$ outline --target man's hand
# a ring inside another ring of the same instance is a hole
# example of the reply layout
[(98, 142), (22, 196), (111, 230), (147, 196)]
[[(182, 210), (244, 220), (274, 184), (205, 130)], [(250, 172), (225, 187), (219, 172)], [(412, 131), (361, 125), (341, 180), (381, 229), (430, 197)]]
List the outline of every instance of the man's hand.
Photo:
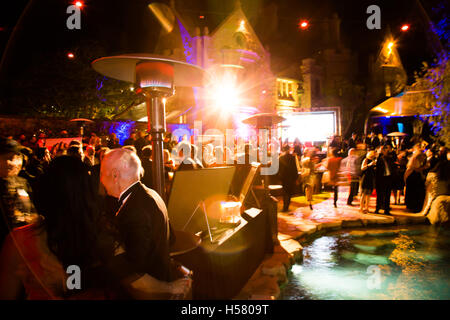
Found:
[(192, 280), (189, 278), (181, 278), (170, 283), (170, 291), (172, 295), (176, 295), (185, 296), (188, 294), (191, 289), (192, 285)]

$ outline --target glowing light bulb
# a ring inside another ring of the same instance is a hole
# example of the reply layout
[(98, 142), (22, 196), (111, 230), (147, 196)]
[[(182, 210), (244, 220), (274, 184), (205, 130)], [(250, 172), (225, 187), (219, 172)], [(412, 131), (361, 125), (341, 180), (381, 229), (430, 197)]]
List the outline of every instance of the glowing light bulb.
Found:
[(392, 41), (388, 43), (387, 47), (388, 51), (388, 55), (391, 55), (392, 54), (392, 50), (394, 46), (394, 41), (393, 43)]
[(245, 22), (244, 20), (241, 20), (239, 26), (238, 31), (240, 32), (244, 32), (246, 31)]
[(299, 25), (301, 29), (305, 29), (309, 27), (309, 22), (305, 20), (301, 21)]

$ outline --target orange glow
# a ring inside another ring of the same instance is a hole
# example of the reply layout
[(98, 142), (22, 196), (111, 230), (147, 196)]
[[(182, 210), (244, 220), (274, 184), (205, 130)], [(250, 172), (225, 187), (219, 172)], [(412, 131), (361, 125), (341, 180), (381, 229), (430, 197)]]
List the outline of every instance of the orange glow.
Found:
[(393, 48), (395, 45), (396, 44), (392, 41), (390, 41), (387, 45), (387, 56), (390, 56), (393, 52)]
[(304, 29), (308, 28), (309, 24), (308, 21), (304, 20), (302, 21), (301, 21), (299, 25), (300, 27), (300, 28)]
[(239, 26), (238, 31), (240, 32), (244, 32), (245, 34), (246, 30), (245, 21), (243, 20), (241, 20)]

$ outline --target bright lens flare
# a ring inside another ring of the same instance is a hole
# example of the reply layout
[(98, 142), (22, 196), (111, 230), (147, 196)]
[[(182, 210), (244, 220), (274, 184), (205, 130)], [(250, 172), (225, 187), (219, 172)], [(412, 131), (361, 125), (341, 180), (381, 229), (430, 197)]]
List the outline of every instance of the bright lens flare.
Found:
[(240, 99), (238, 94), (238, 90), (234, 84), (230, 79), (225, 79), (222, 83), (218, 83), (213, 90), (213, 94), (214, 104), (223, 112), (232, 113), (238, 108), (240, 103)]
[(406, 31), (409, 30), (409, 25), (403, 25), (401, 28), (402, 31)]
[(78, 1), (74, 4), (79, 8), (81, 8), (83, 5), (84, 4), (80, 1)]
[(308, 21), (305, 20), (300, 22), (300, 26), (302, 29), (306, 29), (309, 25)]
[(388, 43), (387, 47), (388, 51), (388, 55), (391, 55), (392, 54), (392, 50), (394, 46), (394, 41), (393, 43), (392, 41)]
[(238, 30), (238, 31), (243, 32), (245, 32), (246, 31), (245, 22), (244, 20), (241, 20), (240, 23)]

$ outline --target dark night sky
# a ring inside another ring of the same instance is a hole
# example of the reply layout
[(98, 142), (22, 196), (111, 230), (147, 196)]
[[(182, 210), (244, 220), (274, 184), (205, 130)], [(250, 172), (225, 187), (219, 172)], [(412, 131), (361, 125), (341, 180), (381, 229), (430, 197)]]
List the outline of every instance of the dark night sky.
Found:
[[(389, 25), (394, 33), (399, 35), (399, 27), (407, 21), (412, 27), (410, 31), (399, 38), (398, 48), (411, 82), (413, 72), (419, 69), (423, 60), (432, 60), (433, 54), (424, 30), (426, 19), (419, 9), (415, 0), (314, 0), (280, 0), (276, 1), (262, 0), (241, 0), (242, 6), (263, 43), (270, 49), (272, 60), (272, 68), (277, 72), (296, 64), (315, 51), (316, 38), (321, 36), (314, 27), (321, 21), (336, 12), (342, 20), (341, 35), (345, 44), (358, 54), (360, 76), (364, 77), (367, 70), (368, 55), (377, 53)], [(70, 51), (72, 46), (81, 39), (96, 39), (108, 54), (132, 52), (152, 52), (160, 30), (160, 26), (147, 8), (148, 0), (85, 0), (82, 16), (82, 30), (66, 30), (66, 8), (73, 1), (61, 0), (33, 0), (31, 6), (19, 25), (5, 62), (9, 70), (26, 69), (28, 65), (33, 63), (33, 55), (38, 52), (54, 52), (58, 49)], [(198, 15), (205, 15), (205, 20), (196, 20), (199, 24), (204, 23), (214, 27), (230, 13), (234, 4), (234, 0), (179, 0), (181, 13), (193, 19), (198, 19)], [(2, 9), (0, 19), (0, 52), (3, 52), (8, 39), (28, 1), (22, 0), (13, 0), (6, 11)], [(367, 30), (366, 25), (366, 8), (372, 4), (380, 5), (382, 12), (382, 30)], [(308, 31), (298, 31), (297, 24), (300, 18), (308, 18), (312, 25)], [(439, 0), (421, 1), (430, 15), (431, 9)]]

